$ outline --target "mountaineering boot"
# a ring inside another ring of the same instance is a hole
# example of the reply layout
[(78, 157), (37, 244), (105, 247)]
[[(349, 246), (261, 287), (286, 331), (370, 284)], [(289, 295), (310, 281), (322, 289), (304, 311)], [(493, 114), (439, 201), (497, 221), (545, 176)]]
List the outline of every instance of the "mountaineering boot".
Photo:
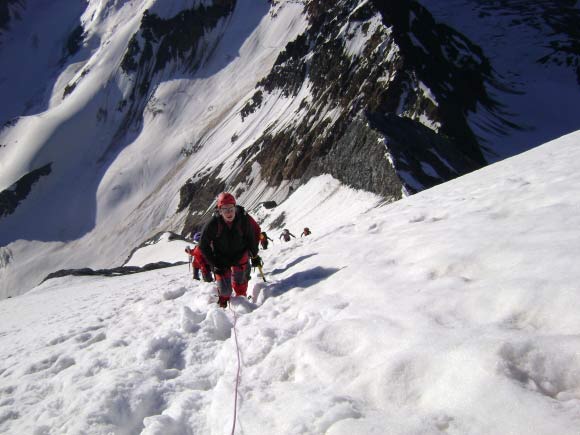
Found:
[(219, 296), (218, 299), (218, 305), (222, 308), (226, 308), (229, 300), (230, 299), (229, 296)]

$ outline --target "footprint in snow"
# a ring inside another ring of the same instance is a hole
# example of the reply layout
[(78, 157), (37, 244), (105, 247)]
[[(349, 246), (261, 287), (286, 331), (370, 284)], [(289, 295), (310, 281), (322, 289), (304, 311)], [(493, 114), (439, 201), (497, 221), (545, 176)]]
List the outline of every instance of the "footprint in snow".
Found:
[(29, 366), (25, 371), (25, 374), (34, 374), (43, 371), (47, 370), (54, 374), (56, 374), (75, 364), (76, 362), (74, 359), (65, 355), (57, 356), (59, 355), (53, 355), (48, 358), (42, 360)]
[(48, 358), (46, 358), (42, 360), (32, 364), (26, 369), (24, 373), (27, 374), (32, 374), (37, 373), (41, 371), (49, 369), (55, 363), (59, 356), (53, 355)]
[(81, 329), (80, 332), (77, 330), (69, 331), (69, 333), (60, 335), (53, 339), (48, 342), (48, 346), (54, 346), (60, 344), (73, 338), (78, 342), (83, 343), (90, 340), (93, 336), (91, 332), (104, 328), (104, 325), (93, 325)]
[(409, 220), (409, 223), (417, 223), (425, 221), (426, 217), (427, 217), (426, 214), (422, 213), (421, 213), (413, 215)]
[(252, 301), (258, 303), (260, 295), (261, 294), (269, 287), (267, 283), (262, 282), (258, 282), (253, 286), (252, 291)]
[(189, 307), (182, 307), (181, 318), (180, 322), (181, 328), (184, 332), (191, 333), (197, 332), (201, 328), (200, 323), (204, 321), (206, 317), (206, 313), (196, 312), (192, 311)]
[(163, 298), (166, 300), (174, 300), (184, 295), (187, 289), (184, 287), (179, 287), (181, 288), (166, 290), (163, 294)]
[(10, 410), (8, 410), (4, 412), (0, 412), (0, 425), (9, 420), (16, 420), (20, 418), (20, 414), (18, 412)]
[(233, 325), (226, 311), (216, 306), (216, 309), (210, 311), (207, 316), (206, 322), (206, 326), (208, 334), (215, 339), (218, 340), (224, 341), (230, 338), (231, 334), (231, 329)]
[(246, 314), (253, 311), (257, 308), (257, 305), (252, 302), (244, 297), (231, 297), (230, 304), (231, 308), (235, 310), (237, 314)]
[(152, 337), (146, 344), (146, 348), (144, 354), (144, 358), (156, 358), (161, 362), (162, 368), (166, 370), (173, 369), (182, 370), (185, 366), (185, 362), (184, 353), (187, 346), (186, 340), (181, 335), (179, 332), (171, 332), (171, 331), (163, 335)]
[(89, 336), (88, 339), (83, 340), (82, 344), (79, 347), (82, 349), (86, 348), (94, 344), (105, 340), (107, 335), (103, 332), (101, 332), (95, 335), (90, 334), (90, 338)]

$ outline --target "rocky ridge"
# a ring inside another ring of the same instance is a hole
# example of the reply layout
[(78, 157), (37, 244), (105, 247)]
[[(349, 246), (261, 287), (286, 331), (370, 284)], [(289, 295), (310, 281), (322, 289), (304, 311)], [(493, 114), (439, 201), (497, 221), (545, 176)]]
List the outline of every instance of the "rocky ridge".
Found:
[[(187, 205), (193, 217), (199, 209), (195, 197), (201, 191), (210, 191), (212, 196), (225, 188), (240, 193), (250, 188), (249, 170), (255, 162), (260, 165), (260, 177), (274, 187), (287, 180), (300, 184), (317, 175), (329, 173), (346, 184), (382, 195), (389, 201), (398, 200), (403, 194), (416, 192), (486, 165), (480, 147), (466, 120), (466, 113), (480, 104), (492, 108), (495, 103), (487, 93), (484, 84), (494, 79), (489, 62), (477, 46), (449, 27), (436, 23), (426, 9), (416, 2), (361, 2), (354, 0), (337, 1), (330, 7), (324, 1), (312, 0), (304, 4), (310, 27), (286, 46), (269, 74), (258, 82), (255, 92), (239, 112), (244, 122), (266, 109), (264, 102), (274, 96), (298, 100), (299, 110), (289, 119), (269, 125), (262, 136), (239, 156), (241, 169), (235, 178), (216, 183), (211, 175), (193, 177), (181, 190), (180, 209)], [(184, 233), (192, 231), (206, 216), (202, 214), (186, 222)]]

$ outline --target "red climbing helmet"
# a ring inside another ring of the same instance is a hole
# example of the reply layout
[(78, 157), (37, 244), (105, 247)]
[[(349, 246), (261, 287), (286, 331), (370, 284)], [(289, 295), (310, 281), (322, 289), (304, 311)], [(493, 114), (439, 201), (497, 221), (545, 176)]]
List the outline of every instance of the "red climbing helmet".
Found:
[(224, 206), (225, 205), (231, 204), (232, 205), (236, 205), (236, 201), (233, 195), (227, 192), (223, 192), (218, 195), (217, 202), (217, 207), (220, 208)]

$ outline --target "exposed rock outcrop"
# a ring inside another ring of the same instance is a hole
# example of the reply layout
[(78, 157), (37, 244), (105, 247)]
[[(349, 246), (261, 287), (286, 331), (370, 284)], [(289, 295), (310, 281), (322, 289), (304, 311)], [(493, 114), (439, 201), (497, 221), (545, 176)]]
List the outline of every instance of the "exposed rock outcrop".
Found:
[(0, 218), (13, 213), (16, 209), (20, 202), (24, 200), (28, 196), (31, 191), (33, 186), (41, 177), (49, 175), (51, 173), (52, 163), (50, 163), (30, 172), (22, 177), (8, 189), (0, 192)]
[[(283, 125), (274, 124), (246, 150), (245, 166), (260, 163), (262, 179), (275, 187), (288, 180), (303, 183), (320, 174), (329, 173), (346, 184), (382, 195), (388, 200), (398, 200), (404, 192), (413, 193), (486, 165), (481, 149), (467, 122), (467, 113), (476, 109), (478, 104), (493, 110), (495, 104), (483, 85), (494, 81), (490, 64), (477, 45), (449, 27), (436, 23), (427, 10), (415, 1), (390, 2), (372, 1), (362, 4), (354, 0), (336, 1), (331, 5), (321, 0), (312, 0), (306, 4), (309, 27), (280, 53), (270, 73), (258, 83), (255, 93), (242, 109), (240, 115), (243, 120), (264, 109), (263, 102), (276, 92), (287, 99), (301, 98), (299, 109), (293, 117)], [(229, 181), (229, 188), (244, 184), (239, 177)]]

